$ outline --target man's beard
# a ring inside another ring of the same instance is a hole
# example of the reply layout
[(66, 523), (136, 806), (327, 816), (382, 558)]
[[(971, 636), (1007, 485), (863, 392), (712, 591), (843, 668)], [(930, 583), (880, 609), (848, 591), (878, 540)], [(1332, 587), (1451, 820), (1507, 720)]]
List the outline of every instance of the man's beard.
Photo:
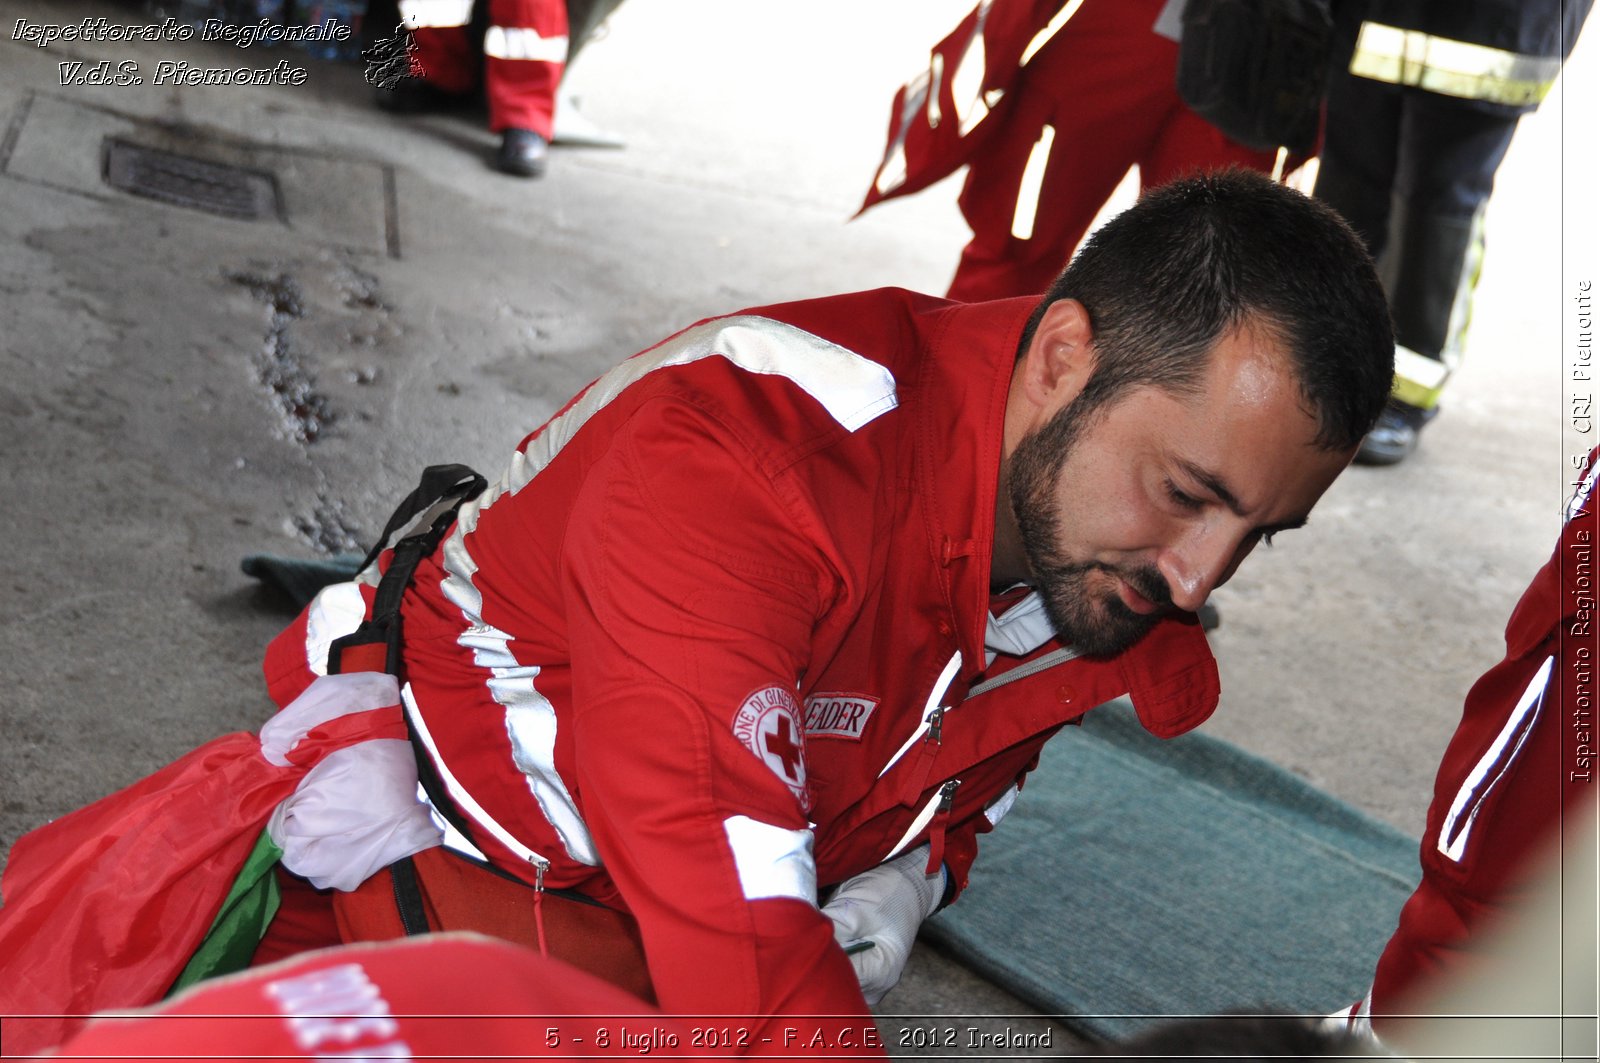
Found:
[(1143, 615), (1130, 610), (1114, 590), (1098, 593), (1091, 589), (1091, 574), (1099, 570), (1123, 580), (1145, 598), (1158, 606), (1169, 606), (1172, 598), (1166, 581), (1153, 566), (1121, 567), (1099, 562), (1074, 560), (1062, 553), (1057, 481), (1083, 430), (1101, 411), (1095, 407), (1081, 407), (1077, 398), (1039, 429), (1022, 439), (1010, 459), (1009, 494), (1022, 545), (1032, 572), (1032, 585), (1040, 593), (1047, 615), (1061, 638), (1086, 656), (1110, 656), (1126, 650), (1150, 629), (1162, 613)]

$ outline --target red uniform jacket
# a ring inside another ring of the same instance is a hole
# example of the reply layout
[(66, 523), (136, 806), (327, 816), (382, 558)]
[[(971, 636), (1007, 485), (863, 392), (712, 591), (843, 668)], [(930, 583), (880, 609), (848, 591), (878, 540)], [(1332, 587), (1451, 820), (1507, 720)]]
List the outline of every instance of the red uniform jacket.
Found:
[(920, 191), (967, 164), (994, 130), (996, 122), (987, 121), (1032, 56), (1059, 27), (1051, 20), (1066, 6), (1063, 0), (983, 0), (930, 54), (930, 68), (902, 87), (893, 101), (884, 158), (860, 209), (864, 211), (880, 201)]
[(1403, 909), (1397, 930), (1380, 956), (1371, 993), (1355, 1017), (1370, 1016), (1378, 1033), (1384, 1033), (1384, 1017), (1413, 1011), (1406, 1001), (1419, 990), (1438, 985), (1470, 958), (1473, 936), (1498, 916), (1522, 905), (1530, 888), (1530, 858), (1549, 844), (1563, 819), (1595, 804), (1594, 670), (1600, 646), (1596, 625), (1596, 552), (1600, 531), (1593, 499), (1594, 453), (1568, 511), (1560, 542), (1515, 608), (1506, 629), (1506, 658), (1477, 681), (1466, 698), (1463, 716), (1440, 764), (1421, 847), (1423, 880)]
[[(476, 844), (491, 861), (528, 881), (575, 889), (636, 916), (662, 1010), (690, 1014), (864, 1013), (854, 975), (817, 906), (817, 891), (928, 840), (963, 885), (980, 833), (1003, 814), (1048, 736), (1092, 707), (1129, 691), (1147, 728), (1169, 737), (1199, 724), (1216, 706), (1217, 671), (1197, 624), (1164, 620), (1127, 654), (1106, 661), (1079, 658), (1053, 641), (989, 661), (990, 569), (1003, 414), (1017, 345), (1032, 299), (964, 306), (892, 289), (766, 308), (701, 323), (620, 364), (524, 441), (501, 480), (462, 511), (455, 530), (420, 568), (403, 607), (407, 711)], [(365, 601), (353, 583), (327, 590), (269, 651), (268, 676), (275, 698), (290, 699), (320, 666), (327, 643), (358, 621)]]

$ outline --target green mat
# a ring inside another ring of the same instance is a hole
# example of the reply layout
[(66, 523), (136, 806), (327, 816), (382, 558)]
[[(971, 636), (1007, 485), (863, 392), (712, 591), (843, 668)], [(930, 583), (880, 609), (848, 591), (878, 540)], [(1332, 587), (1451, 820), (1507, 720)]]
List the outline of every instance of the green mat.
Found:
[(1126, 701), (1096, 709), (1081, 728), (1068, 728), (1050, 742), (1015, 807), (996, 831), (979, 839), (981, 855), (962, 901), (929, 920), (924, 935), (1027, 1003), (1095, 1037), (1123, 1037), (1167, 1015), (1210, 1014), (1263, 1006), (1322, 1015), (1357, 1001), (1366, 991), (1374, 964), (1420, 874), (1415, 840), (1379, 823), (1284, 771), (1221, 741), (1197, 734), (1164, 743), (1142, 731)]

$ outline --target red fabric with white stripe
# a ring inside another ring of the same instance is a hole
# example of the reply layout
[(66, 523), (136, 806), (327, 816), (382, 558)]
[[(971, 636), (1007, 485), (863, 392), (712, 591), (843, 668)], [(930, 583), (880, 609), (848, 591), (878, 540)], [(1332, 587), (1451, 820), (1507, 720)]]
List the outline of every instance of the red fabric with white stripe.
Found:
[(82, 1060), (226, 1060), (364, 1058), (488, 1060), (634, 1055), (702, 1057), (713, 1055), (691, 1031), (711, 1027), (737, 1029), (738, 1022), (692, 1022), (664, 1016), (598, 979), (528, 951), (475, 935), (453, 934), (323, 951), (237, 976), (206, 982), (166, 1004), (134, 1016), (98, 1019), (58, 1050), (61, 1056)]
[[(481, 61), (491, 131), (498, 132), (508, 128), (531, 129), (547, 139), (552, 137), (556, 92), (562, 76), (567, 50), (568, 27), (565, 0), (489, 0), (489, 31), (481, 48), (470, 36), (465, 17), (460, 25), (417, 25), (411, 31), (417, 47), (414, 56), (426, 81), (447, 92), (466, 93), (476, 87)], [(450, 6), (469, 14), (470, 2), (454, 1)], [(423, 6), (407, 2), (401, 6), (403, 15)]]
[(4, 1051), (22, 1055), (58, 1042), (94, 1010), (150, 1004), (167, 992), (202, 939), (273, 810), (328, 753), (368, 739), (404, 739), (405, 731), (398, 705), (343, 715), (313, 728), (287, 755), (287, 767), (267, 762), (257, 736), (240, 733), (218, 738), (135, 784), (20, 837), (11, 850), (4, 877), (4, 906), (0, 908), (0, 949), (5, 975), (0, 981), (0, 1014), (39, 1016), (4, 1021)]
[[(456, 531), (420, 569), (404, 605), (406, 675), (436, 761), (470, 800), (474, 840), (502, 868), (533, 882), (528, 850), (551, 860), (545, 884), (578, 889), (637, 917), (659, 1003), (672, 1013), (864, 1013), (856, 979), (815, 904), (814, 883), (837, 883), (929, 838), (929, 812), (943, 782), (960, 780), (948, 817), (934, 818), (953, 877), (963, 885), (989, 805), (1017, 783), (1053, 731), (1094, 706), (1131, 690), (1146, 726), (1167, 736), (1197, 725), (1216, 706), (1217, 671), (1196, 624), (1164, 621), (1131, 652), (1111, 660), (1068, 660), (963, 702), (973, 685), (1060, 648), (1052, 642), (1024, 658), (1003, 656), (985, 673), (984, 641), (1002, 420), (1016, 345), (1032, 301), (964, 306), (893, 289), (762, 309), (698, 325), (617, 367), (526, 441), (507, 475), (461, 514)], [(857, 734), (802, 735), (806, 701), (873, 703)], [(292, 669), (307, 667), (303, 622), (275, 642), (267, 663), (279, 696), (293, 694)], [(948, 706), (937, 742), (922, 724), (925, 707)]]
[[(1043, 293), (1062, 270), (1097, 215), (1132, 165), (1138, 164), (1143, 189), (1155, 188), (1187, 173), (1231, 165), (1271, 172), (1276, 155), (1239, 146), (1185, 105), (1175, 89), (1178, 45), (1152, 29), (1166, 0), (1087, 0), (1023, 66), (1024, 51), (1066, 4), (1058, 0), (990, 0), (982, 18), (983, 86), (994, 108), (963, 136), (957, 119), (967, 103), (953, 95), (953, 74), (978, 23), (976, 10), (933, 53), (942, 95), (937, 105), (906, 113), (907, 88), (902, 88), (891, 107), (890, 151), (861, 208), (918, 190), (968, 164), (970, 168), (958, 203), (973, 236), (963, 251), (947, 296), (974, 302)], [(1032, 153), (1047, 126), (1054, 132), (1036, 184), (1025, 179)], [(905, 181), (882, 189), (897, 138), (904, 138)], [(1012, 232), (1020, 199), (1037, 205), (1024, 236)]]
[[(1595, 552), (1600, 526), (1591, 494), (1570, 514), (1555, 551), (1519, 601), (1506, 628), (1506, 658), (1478, 680), (1467, 696), (1462, 718), (1440, 764), (1421, 847), (1423, 881), (1402, 910), (1398, 926), (1377, 964), (1370, 1004), (1374, 1029), (1382, 1035), (1385, 1017), (1409, 1012), (1408, 996), (1448, 978), (1452, 970), (1470, 962), (1474, 935), (1501, 914), (1522, 905), (1529, 889), (1529, 859), (1551, 841), (1566, 813), (1592, 804), (1595, 784), (1592, 754), (1584, 756), (1573, 728), (1581, 708), (1589, 721), (1586, 748), (1593, 749), (1594, 664), (1600, 659), (1600, 642), (1595, 625)], [(1446, 854), (1453, 842), (1460, 859)]]

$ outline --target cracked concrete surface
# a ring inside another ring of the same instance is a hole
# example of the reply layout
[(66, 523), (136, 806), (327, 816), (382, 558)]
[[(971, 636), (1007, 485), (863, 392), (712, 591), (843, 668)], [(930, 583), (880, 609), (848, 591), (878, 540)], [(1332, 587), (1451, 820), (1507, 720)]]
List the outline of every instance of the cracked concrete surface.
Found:
[[(358, 71), (279, 51), (248, 55), (222, 45), (0, 45), (0, 489), (1, 583), (8, 606), (0, 616), (0, 848), (30, 828), (105, 794), (223, 731), (258, 726), (270, 709), (257, 672), (262, 646), (288, 617), (237, 571), (240, 557), (258, 551), (311, 555), (365, 544), (425, 463), (463, 461), (493, 475), (517, 440), (607, 366), (698, 318), (755, 304), (889, 284), (941, 292), (964, 237), (950, 182), (846, 224), (872, 174), (892, 93), (969, 4), (947, 0), (891, 11), (834, 1), (781, 11), (717, 0), (693, 20), (635, 0), (587, 50), (570, 78), (588, 116), (628, 138), (625, 151), (557, 149), (545, 181), (511, 182), (482, 164), (492, 140), (471, 118), (398, 119), (372, 110)], [(1419, 830), (1434, 768), (1469, 683), (1496, 659), (1508, 609), (1553, 544), (1574, 437), (1562, 419), (1562, 330), (1575, 269), (1594, 271), (1593, 217), (1562, 212), (1563, 126), (1593, 119), (1595, 100), (1561, 88), (1522, 128), (1501, 173), (1469, 359), (1416, 460), (1391, 470), (1352, 469), (1334, 486), (1306, 531), (1284, 536), (1217, 595), (1225, 705), (1206, 730), (1263, 754), (1402, 830)], [(246, 223), (115, 192), (99, 179), (101, 139), (113, 135), (280, 173), (286, 220)], [(270, 65), (285, 55), (311, 72), (299, 88), (62, 87), (55, 63), (106, 58)], [(923, 948), (890, 1012), (1005, 1012), (1016, 1004)], [(7, 18), (60, 18), (44, 0), (7, 0)], [(136, 22), (135, 4), (83, 3), (70, 10)], [(1596, 46), (1581, 43), (1574, 65), (1592, 63)]]

